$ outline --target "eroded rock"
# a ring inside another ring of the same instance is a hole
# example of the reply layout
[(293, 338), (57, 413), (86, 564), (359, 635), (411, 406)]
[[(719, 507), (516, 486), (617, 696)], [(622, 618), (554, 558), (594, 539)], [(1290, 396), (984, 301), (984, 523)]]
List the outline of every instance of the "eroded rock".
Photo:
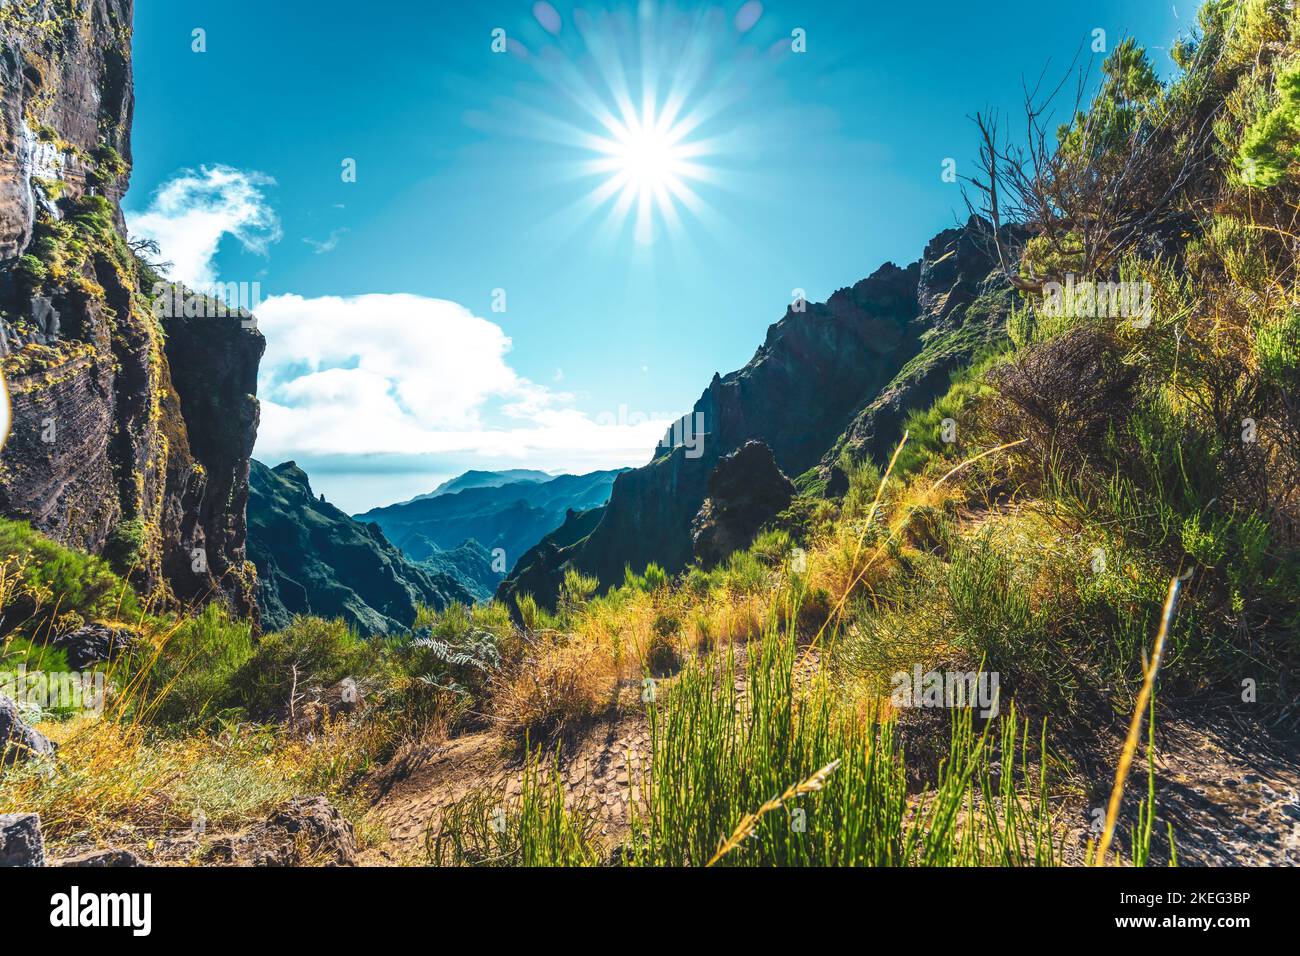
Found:
[(750, 441), (734, 453), (721, 459), (708, 478), (708, 495), (692, 523), (692, 536), (695, 555), (704, 567), (712, 567), (737, 550), (747, 547), (761, 528), (788, 506), (796, 490), (794, 485), (780, 470), (770, 449), (762, 442)]
[(129, 629), (101, 623), (91, 623), (83, 626), (67, 634), (56, 636), (51, 645), (66, 653), (69, 666), (74, 670), (85, 670), (97, 664), (111, 662), (128, 653), (138, 645), (139, 637)]
[(132, 852), (127, 849), (113, 849), (97, 850), (50, 861), (50, 866), (79, 868), (90, 867), (115, 868), (144, 866), (143, 862)]
[(41, 867), (45, 865), (44, 845), (40, 827), (39, 815), (32, 813), (24, 814), (0, 814), (0, 868), (19, 867)]
[(244, 866), (277, 867), (312, 865), (354, 866), (358, 857), (354, 828), (323, 795), (291, 799), (270, 814), (265, 822), (233, 835), (218, 838), (206, 852), (205, 859), (210, 862)]
[(8, 696), (0, 695), (0, 764), (9, 765), (37, 756), (52, 756), (56, 748), (50, 740), (23, 720), (15, 701)]

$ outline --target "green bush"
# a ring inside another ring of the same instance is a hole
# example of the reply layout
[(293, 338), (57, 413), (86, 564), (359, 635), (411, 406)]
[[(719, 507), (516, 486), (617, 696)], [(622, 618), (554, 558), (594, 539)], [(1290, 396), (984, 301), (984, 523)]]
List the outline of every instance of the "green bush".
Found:
[(58, 614), (75, 612), (85, 620), (114, 619), (133, 621), (140, 619), (141, 609), (135, 593), (127, 582), (118, 577), (103, 560), (54, 542), (34, 531), (24, 522), (0, 519), (0, 562), (8, 565), (10, 572), (18, 574), (20, 585), (16, 592), (4, 595), (9, 605), (1, 609), (8, 626), (17, 626), (34, 635)]
[(110, 531), (103, 549), (103, 556), (110, 564), (116, 573), (125, 576), (139, 569), (144, 561), (147, 537), (145, 523), (139, 519), (129, 519), (118, 524)]
[(254, 654), (250, 623), (233, 620), (218, 604), (210, 604), (197, 614), (177, 622), (170, 634), (165, 634), (155, 661), (143, 663), (149, 670), (142, 680), (143, 693), (139, 695), (155, 721), (166, 724), (197, 725), (220, 712), (239, 706), (238, 695), (231, 682)]
[(294, 686), (301, 692), (313, 687), (328, 688), (346, 677), (359, 678), (378, 674), (384, 667), (383, 644), (362, 639), (341, 619), (328, 620), (306, 616), (298, 616), (283, 630), (263, 637), (247, 660), (231, 675), (223, 702), (225, 706), (242, 708), (255, 719), (274, 719), (287, 712)]
[(477, 694), (483, 691), (491, 677), (502, 665), (502, 649), (514, 633), (507, 607), (496, 602), (470, 607), (454, 602), (441, 612), (423, 607), (419, 609), (411, 634), (390, 642), (405, 673), (438, 688), (460, 694)]

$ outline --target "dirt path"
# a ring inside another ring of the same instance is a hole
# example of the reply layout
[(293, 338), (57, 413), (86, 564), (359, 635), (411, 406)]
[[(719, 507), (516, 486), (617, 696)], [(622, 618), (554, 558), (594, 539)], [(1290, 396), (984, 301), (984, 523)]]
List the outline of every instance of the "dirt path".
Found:
[(1275, 738), (1259, 726), (1239, 724), (1226, 714), (1217, 718), (1173, 721), (1161, 745), (1157, 768), (1157, 811), (1160, 822), (1172, 822), (1180, 865), (1300, 865), (1300, 764), (1295, 746)]
[[(445, 744), (409, 755), (394, 784), (381, 796), (371, 813), (371, 820), (389, 830), (390, 842), (365, 854), (362, 862), (375, 865), (426, 863), (425, 835), (437, 825), (444, 810), (479, 787), (515, 797), (519, 794), (524, 762), (514, 746), (497, 733), (486, 731), (460, 736)], [(649, 726), (644, 713), (612, 713), (594, 720), (584, 728), (576, 744), (559, 749), (558, 764), (568, 804), (583, 803), (594, 810), (598, 821), (597, 831), (611, 846), (628, 831), (628, 802), (650, 749)]]
[[(1179, 865), (1300, 865), (1300, 749), (1257, 726), (1241, 726), (1229, 715), (1208, 716), (1199, 712), (1162, 717), (1157, 732), (1157, 834), (1153, 840), (1152, 865), (1167, 864), (1166, 822), (1173, 824)], [(519, 792), (523, 759), (498, 733), (485, 731), (462, 735), (444, 744), (416, 749), (396, 762), (371, 812), (371, 821), (389, 831), (390, 841), (363, 854), (362, 862), (373, 865), (426, 864), (425, 834), (438, 824), (442, 811), (478, 787), (514, 796)], [(650, 751), (649, 726), (643, 710), (629, 704), (587, 724), (558, 755), (567, 803), (582, 802), (595, 810), (600, 835), (611, 847), (628, 832), (628, 806)], [(1060, 845), (1064, 863), (1081, 864), (1087, 840), (1097, 832), (1096, 814), (1108, 798), (1110, 779), (1096, 781), (1089, 796), (1077, 794), (1065, 802)], [(1145, 760), (1137, 760), (1126, 790), (1124, 828), (1130, 827), (1134, 807), (1146, 789)], [(746, 692), (740, 665), (735, 689), (738, 701)], [(1117, 842), (1127, 850), (1127, 835)]]

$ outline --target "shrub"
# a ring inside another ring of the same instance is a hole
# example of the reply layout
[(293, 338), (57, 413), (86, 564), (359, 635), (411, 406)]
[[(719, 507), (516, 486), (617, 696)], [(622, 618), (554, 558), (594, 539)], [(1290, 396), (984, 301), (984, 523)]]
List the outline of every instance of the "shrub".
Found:
[(6, 605), (0, 609), (6, 630), (18, 627), (35, 636), (49, 624), (54, 615), (75, 612), (85, 620), (110, 619), (135, 620), (141, 617), (140, 605), (130, 585), (114, 574), (104, 561), (47, 539), (22, 522), (0, 519), (0, 563), (5, 569), (7, 593), (0, 594)]
[(442, 613), (423, 607), (419, 609), (411, 637), (397, 640), (394, 644), (406, 673), (441, 689), (458, 695), (477, 695), (483, 691), (491, 677), (501, 667), (502, 647), (514, 631), (505, 607), (494, 603), (471, 608), (453, 601)]
[(492, 711), (506, 731), (517, 738), (545, 739), (608, 708), (618, 675), (618, 667), (611, 650), (589, 640), (566, 640), (555, 635), (546, 635), (536, 639), (526, 652), (520, 666), (506, 675), (496, 684), (492, 699)]
[(676, 643), (682, 624), (680, 616), (674, 611), (660, 611), (656, 615), (652, 624), (650, 639), (644, 651), (645, 666), (650, 675), (656, 677), (666, 677), (676, 672), (680, 664), (680, 656)]
[(363, 640), (341, 619), (328, 620), (297, 615), (286, 629), (263, 637), (252, 654), (231, 676), (224, 702), (227, 706), (240, 707), (256, 719), (277, 718), (289, 712), (292, 693), (312, 687), (330, 687), (347, 677), (361, 678), (379, 673), (383, 665), (382, 643)]
[(231, 681), (253, 655), (252, 627), (246, 622), (232, 620), (227, 612), (217, 604), (210, 604), (197, 614), (177, 622), (163, 638), (155, 659), (144, 664), (146, 671), (141, 678), (139, 698), (156, 722), (192, 725), (201, 724), (226, 708), (237, 706)]
[(110, 531), (103, 549), (103, 556), (110, 564), (116, 573), (125, 576), (140, 569), (144, 561), (147, 536), (145, 523), (139, 519), (130, 519), (119, 523)]
[(1122, 421), (1134, 405), (1135, 371), (1120, 361), (1120, 353), (1109, 333), (1096, 324), (1078, 327), (1023, 352), (991, 372), (990, 381), (996, 393), (980, 415), (1001, 444), (1028, 439), (1017, 452), (1040, 464), (1052, 461), (1068, 469), (1096, 462), (1113, 421)]

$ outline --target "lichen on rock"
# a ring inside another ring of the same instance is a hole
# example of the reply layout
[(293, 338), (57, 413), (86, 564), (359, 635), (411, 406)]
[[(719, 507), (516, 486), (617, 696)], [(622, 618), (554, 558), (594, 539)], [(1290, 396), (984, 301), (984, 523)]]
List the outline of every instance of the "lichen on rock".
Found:
[(129, 246), (119, 202), (129, 183), (133, 100), (130, 47), (133, 0), (89, 0), (76, 4), (24, 0), (6, 6), (0, 20), (0, 355), (12, 405), (11, 433), (0, 457), (0, 515), (21, 519), (61, 543), (112, 556), (142, 592), (165, 603), (221, 599), (237, 611), (256, 617), (255, 584), (244, 550), (248, 468), (258, 420), (255, 376), (265, 342), (255, 326), (236, 317), (160, 319), (148, 301), (156, 276)]

